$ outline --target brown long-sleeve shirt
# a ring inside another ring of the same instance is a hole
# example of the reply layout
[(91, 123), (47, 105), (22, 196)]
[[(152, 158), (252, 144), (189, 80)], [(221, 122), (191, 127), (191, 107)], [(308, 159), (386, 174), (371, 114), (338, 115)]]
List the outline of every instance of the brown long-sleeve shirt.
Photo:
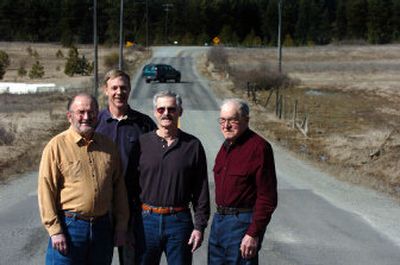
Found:
[(85, 140), (71, 128), (56, 136), (48, 143), (43, 152), (39, 170), (38, 191), (39, 208), (42, 222), (50, 235), (62, 233), (59, 216), (62, 211), (70, 211), (86, 216), (103, 216), (112, 210), (115, 223), (115, 230), (123, 232), (127, 230), (128, 217), (129, 213), (125, 186), (121, 168), (121, 164), (117, 148), (112, 141), (104, 136), (95, 133), (92, 140), (86, 144)]

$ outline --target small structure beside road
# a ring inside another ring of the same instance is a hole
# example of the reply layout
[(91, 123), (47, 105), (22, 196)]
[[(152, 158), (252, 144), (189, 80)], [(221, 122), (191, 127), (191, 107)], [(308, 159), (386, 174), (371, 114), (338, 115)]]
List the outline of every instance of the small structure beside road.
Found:
[(56, 86), (56, 84), (52, 83), (39, 83), (35, 84), (25, 83), (3, 82), (0, 82), (0, 94), (6, 93), (17, 94), (37, 93), (46, 92), (52, 92), (57, 91), (64, 92), (65, 88), (61, 86)]

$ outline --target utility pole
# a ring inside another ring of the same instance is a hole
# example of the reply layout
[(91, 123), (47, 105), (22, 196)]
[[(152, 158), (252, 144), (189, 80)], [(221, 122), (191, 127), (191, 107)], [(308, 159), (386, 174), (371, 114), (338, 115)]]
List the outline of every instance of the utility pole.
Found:
[(94, 54), (94, 91), (93, 93), (95, 98), (99, 97), (98, 96), (98, 48), (97, 25), (97, 0), (94, 0), (93, 3), (93, 34)]
[(123, 47), (124, 43), (123, 28), (123, 18), (124, 4), (124, 0), (120, 0), (120, 31), (119, 48), (119, 70), (123, 70)]
[(164, 8), (165, 13), (166, 11), (165, 22), (165, 43), (168, 44), (168, 13), (173, 6), (173, 4), (169, 3), (165, 4), (163, 4)]
[(148, 4), (148, 0), (146, 0), (146, 50), (148, 50), (149, 42), (149, 15)]
[(281, 37), (282, 19), (282, 0), (279, 0), (278, 3), (278, 40), (277, 38), (278, 44), (278, 68), (280, 74), (282, 70), (282, 46), (281, 41), (282, 37)]

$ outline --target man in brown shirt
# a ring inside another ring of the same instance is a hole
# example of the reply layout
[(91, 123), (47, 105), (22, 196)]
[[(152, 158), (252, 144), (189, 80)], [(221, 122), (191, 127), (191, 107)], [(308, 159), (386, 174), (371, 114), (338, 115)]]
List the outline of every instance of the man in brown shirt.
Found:
[(113, 234), (116, 246), (124, 244), (129, 212), (125, 186), (121, 171), (121, 164), (117, 148), (111, 140), (93, 131), (97, 122), (98, 106), (96, 99), (86, 93), (79, 93), (71, 99), (68, 105), (67, 117), (70, 123), (70, 128), (56, 136), (48, 143), (43, 152), (39, 173), (38, 194), (40, 214), (43, 223), (50, 236), (46, 259), (46, 264), (111, 264), (113, 248)]

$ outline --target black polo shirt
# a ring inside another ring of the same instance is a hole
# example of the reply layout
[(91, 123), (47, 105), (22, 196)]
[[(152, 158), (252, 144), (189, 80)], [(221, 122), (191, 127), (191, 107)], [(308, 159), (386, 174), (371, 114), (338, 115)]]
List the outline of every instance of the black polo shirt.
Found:
[(141, 191), (140, 196), (142, 202), (153, 206), (172, 207), (187, 206), (192, 203), (194, 214), (195, 229), (203, 231), (207, 224), (210, 213), (210, 209), (208, 179), (206, 158), (204, 149), (201, 143), (196, 137), (179, 130), (177, 139), (169, 147), (165, 140), (157, 135), (155, 131), (150, 132), (141, 136), (139, 143), (141, 152), (140, 156), (139, 167), (140, 175), (139, 179)]

